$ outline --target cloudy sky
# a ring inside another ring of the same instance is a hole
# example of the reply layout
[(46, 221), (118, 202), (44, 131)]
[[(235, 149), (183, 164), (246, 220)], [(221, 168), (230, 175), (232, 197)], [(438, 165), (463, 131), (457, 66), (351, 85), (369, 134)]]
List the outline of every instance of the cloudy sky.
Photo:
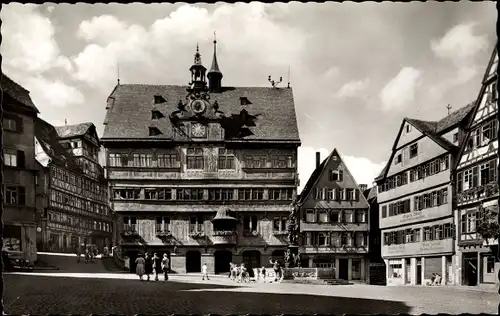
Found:
[(42, 117), (55, 125), (92, 121), (102, 133), (106, 100), (116, 83), (119, 62), (121, 83), (186, 84), (189, 80), (189, 71), (197, 41), (206, 67), (211, 63), (213, 32), (217, 31), (219, 64), (224, 75), (224, 84), (235, 86), (269, 86), (268, 75), (287, 81), (289, 67), (302, 143), (299, 153), (299, 170), (302, 187), (314, 168), (315, 152), (319, 150), (324, 158), (334, 147), (339, 150), (358, 183), (371, 184), (387, 160), (402, 118), (406, 116), (428, 120), (439, 119), (447, 114), (447, 103), (456, 109), (475, 99), (479, 90), (481, 78), (496, 40), (495, 27), (497, 13), (494, 2), (353, 3), (227, 4), (205, 5), (168, 4), (92, 5), (84, 4), (4, 5), (1, 12), (3, 41), (0, 50), (3, 56), (3, 71), (30, 91)]

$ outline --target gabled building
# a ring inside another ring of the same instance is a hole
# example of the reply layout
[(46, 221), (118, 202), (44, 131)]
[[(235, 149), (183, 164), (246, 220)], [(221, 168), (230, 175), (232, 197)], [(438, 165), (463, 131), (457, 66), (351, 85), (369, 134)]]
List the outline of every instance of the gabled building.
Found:
[(358, 185), (335, 148), (326, 159), (320, 163), (320, 153), (316, 152), (316, 167), (301, 193), (298, 203), (300, 214), (300, 234), (302, 238), (299, 250), (302, 267), (335, 268), (336, 279), (368, 281), (369, 256), (368, 240), (369, 236), (369, 206), (363, 194), (366, 189), (366, 185)]
[(387, 164), (381, 174), (375, 179), (378, 187), (378, 202), (380, 210), (379, 224), (382, 236), (382, 253), (386, 266), (387, 285), (401, 285), (405, 284), (422, 285), (429, 283), (433, 274), (441, 275), (443, 284), (455, 284), (456, 265), (454, 235), (455, 227), (453, 218), (451, 176), (451, 166), (454, 162), (459, 146), (464, 138), (464, 127), (474, 107), (474, 102), (435, 122), (405, 118), (400, 127)]
[[(498, 271), (495, 271), (495, 264), (498, 248), (498, 240), (484, 240), (477, 232), (483, 221), (488, 220), (495, 220), (499, 210), (498, 205), (499, 190), (498, 185), (498, 91), (497, 81), (498, 61), (498, 54), (497, 47), (495, 47), (484, 76), (478, 98), (467, 125), (467, 133), (466, 138), (461, 147), (459, 157), (455, 165), (456, 203), (455, 207), (456, 221), (458, 223), (457, 238), (459, 250), (458, 255), (458, 262), (461, 267), (461, 271), (458, 275), (459, 284), (472, 286), (484, 283), (496, 284)], [(493, 218), (489, 218), (492, 214)]]
[(113, 233), (113, 226), (112, 213), (109, 206), (108, 189), (103, 173), (103, 168), (98, 164), (97, 157), (99, 150), (99, 139), (97, 135), (95, 126), (91, 123), (55, 127), (38, 117), (35, 124), (35, 146), (36, 158), (43, 171), (44, 177), (46, 202), (44, 208), (43, 214), (39, 219), (39, 225), (42, 235), (39, 241), (43, 250), (47, 251), (68, 252), (74, 252), (77, 246), (84, 244), (95, 244), (101, 252), (105, 245), (111, 246)]
[(200, 272), (202, 264), (206, 263), (211, 274), (229, 271), (229, 262), (246, 263), (248, 267), (256, 268), (269, 262), (270, 257), (282, 259), (288, 244), (286, 230), (287, 218), (292, 209), (291, 203), (297, 192), (297, 148), (300, 144), (292, 89), (272, 87), (231, 87), (222, 84), (222, 75), (216, 57), (214, 40), (214, 55), (211, 69), (207, 74), (198, 49), (189, 72), (191, 80), (190, 86), (131, 84), (118, 84), (108, 98), (104, 134), (101, 140), (106, 150), (106, 168), (111, 190), (112, 207), (119, 217), (120, 243), (124, 254), (128, 257), (131, 271), (135, 271), (134, 262), (139, 252), (155, 252), (169, 255), (171, 268), (175, 273)]
[(12, 251), (21, 252), (24, 260), (36, 261), (37, 256), (36, 239), (36, 190), (39, 179), (34, 150), (34, 127), (39, 111), (31, 99), (28, 91), (2, 73), (0, 77), (0, 83), (3, 96), (2, 102), (3, 110), (2, 124), (3, 132), (3, 187), (4, 209), (2, 218), (4, 222), (3, 239), (3, 248)]

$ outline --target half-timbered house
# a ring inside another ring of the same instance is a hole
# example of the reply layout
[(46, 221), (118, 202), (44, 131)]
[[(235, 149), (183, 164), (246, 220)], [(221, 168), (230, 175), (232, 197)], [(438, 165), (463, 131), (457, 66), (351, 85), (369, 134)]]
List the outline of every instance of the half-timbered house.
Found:
[(103, 168), (98, 164), (98, 154), (100, 145), (95, 126), (91, 123), (55, 127), (41, 119), (37, 119), (35, 129), (35, 146), (36, 158), (44, 171), (46, 187), (45, 193), (47, 200), (46, 207), (43, 214), (39, 220), (43, 236), (41, 240), (43, 249), (47, 251), (70, 252), (75, 251), (75, 247), (84, 244), (95, 244), (101, 252), (105, 246), (111, 246), (113, 233), (113, 223), (111, 211), (109, 207), (108, 188), (103, 172)]
[(461, 268), (461, 272), (458, 276), (459, 284), (472, 286), (484, 283), (490, 283), (494, 284), (497, 280), (498, 271), (494, 271), (498, 248), (498, 240), (486, 240), (477, 232), (484, 221), (497, 220), (499, 191), (498, 184), (498, 130), (499, 126), (498, 115), (498, 91), (497, 82), (498, 54), (496, 46), (488, 64), (474, 110), (467, 127), (467, 138), (462, 144), (460, 154), (456, 164), (455, 181), (456, 199), (455, 212), (456, 220), (458, 224), (457, 237), (459, 251), (457, 261)]

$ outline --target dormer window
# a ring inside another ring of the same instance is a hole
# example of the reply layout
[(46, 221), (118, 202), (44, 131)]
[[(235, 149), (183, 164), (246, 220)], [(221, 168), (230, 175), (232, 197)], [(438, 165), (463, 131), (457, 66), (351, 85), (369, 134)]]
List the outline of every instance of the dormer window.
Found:
[(458, 133), (454, 133), (453, 136), (453, 143), (457, 143), (458, 142), (458, 138), (459, 134)]
[(240, 105), (247, 105), (252, 104), (248, 99), (247, 97), (240, 97)]
[(154, 98), (154, 103), (157, 104), (164, 103), (167, 101), (162, 97), (164, 96), (159, 95), (155, 95)]
[(151, 112), (152, 113), (152, 117), (153, 121), (155, 119), (160, 119), (166, 117), (161, 112), (155, 109), (154, 108)]
[(164, 134), (156, 127), (149, 127), (149, 136), (156, 136)]

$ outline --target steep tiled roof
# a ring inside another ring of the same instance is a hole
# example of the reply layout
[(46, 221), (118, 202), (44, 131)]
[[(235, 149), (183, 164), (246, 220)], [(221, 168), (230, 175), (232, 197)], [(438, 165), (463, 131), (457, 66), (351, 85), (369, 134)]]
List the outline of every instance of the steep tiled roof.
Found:
[(372, 200), (377, 198), (377, 187), (375, 186), (370, 188), (369, 188), (363, 192), (363, 194), (369, 203)]
[(65, 150), (59, 142), (59, 136), (57, 131), (55, 127), (41, 118), (37, 118), (35, 122), (35, 136), (37, 140), (38, 140), (44, 151), (51, 159), (55, 164), (63, 165), (70, 164), (72, 168), (79, 168), (73, 162), (73, 157), (72, 153)]
[(476, 103), (474, 102), (470, 102), (470, 103), (447, 116), (437, 122), (436, 127), (436, 133), (440, 133), (444, 131), (449, 128), (454, 126), (461, 122), (473, 109)]
[[(455, 151), (459, 148), (444, 138), (442, 134), (450, 128), (457, 126), (459, 124), (471, 113), (475, 106), (475, 102), (470, 102), (469, 104), (455, 111), (438, 121), (426, 121), (409, 118), (405, 118), (403, 119), (414, 126), (424, 134), (433, 140), (442, 147), (449, 151)], [(390, 160), (381, 172), (374, 180), (379, 180), (383, 178), (388, 170)]]
[(94, 123), (87, 122), (86, 123), (82, 123), (74, 125), (59, 126), (55, 128), (59, 137), (64, 138), (82, 136), (86, 133), (93, 124)]
[[(307, 200), (313, 189), (329, 166), (331, 166), (330, 162), (333, 161), (333, 157), (338, 157), (336, 163), (344, 165), (344, 182), (347, 177), (351, 178), (351, 179), (356, 188), (360, 188), (352, 175), (342, 158), (336, 149), (333, 149), (329, 156), (315, 169), (305, 185), (303, 190), (300, 195), (298, 203), (301, 206), (308, 202)], [(368, 203), (363, 194), (363, 198), (360, 193), (358, 202), (339, 200), (314, 200), (314, 208), (326, 209), (337, 208), (347, 209), (368, 207)]]
[(7, 94), (14, 99), (23, 104), (27, 107), (33, 110), (37, 113), (39, 113), (39, 111), (31, 99), (28, 91), (8, 77), (8, 76), (1, 72), (0, 77), (0, 83), (2, 91)]
[[(150, 138), (148, 128), (152, 124), (151, 113), (153, 105), (167, 117), (155, 121), (155, 126), (164, 134), (154, 137), (169, 140), (173, 138), (173, 128), (168, 116), (177, 109), (179, 100), (185, 101), (188, 86), (127, 84), (117, 86), (110, 96), (112, 101), (106, 115), (103, 139)], [(295, 111), (292, 89), (286, 88), (258, 87), (228, 87), (219, 92), (210, 94), (211, 102), (218, 101), (219, 111), (224, 112), (226, 116), (239, 113), (244, 109), (251, 115), (257, 116), (254, 126), (248, 126), (252, 133), (243, 139), (252, 140), (268, 140), (299, 141), (299, 136)], [(163, 96), (166, 102), (154, 105), (154, 94)], [(246, 96), (252, 104), (240, 105), (241, 96)]]
[(324, 170), (327, 163), (330, 159), (333, 154), (333, 150), (328, 157), (324, 159), (322, 163), (315, 169), (309, 178), (301, 193), (300, 192), (299, 203), (300, 203), (304, 202), (313, 188), (318, 178), (320, 177)]

